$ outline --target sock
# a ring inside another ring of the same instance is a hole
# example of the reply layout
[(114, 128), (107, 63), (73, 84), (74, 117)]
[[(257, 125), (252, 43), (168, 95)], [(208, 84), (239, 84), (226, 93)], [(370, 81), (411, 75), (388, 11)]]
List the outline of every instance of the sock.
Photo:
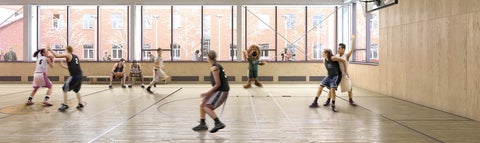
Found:
[(49, 97), (48, 95), (46, 96), (45, 97), (45, 101), (48, 101)]
[(353, 102), (353, 99), (351, 98), (349, 98), (349, 102)]
[(205, 119), (200, 119), (200, 124), (205, 125), (206, 124)]
[(330, 102), (330, 98), (327, 98), (327, 99), (326, 103)]
[(319, 97), (315, 97), (315, 98), (313, 103), (317, 103)]
[(215, 124), (220, 123), (220, 121), (218, 117), (214, 119), (215, 123)]
[(334, 101), (333, 99), (332, 104), (335, 105), (335, 100)]
[(34, 98), (30, 97), (29, 96), (28, 100), (32, 100)]

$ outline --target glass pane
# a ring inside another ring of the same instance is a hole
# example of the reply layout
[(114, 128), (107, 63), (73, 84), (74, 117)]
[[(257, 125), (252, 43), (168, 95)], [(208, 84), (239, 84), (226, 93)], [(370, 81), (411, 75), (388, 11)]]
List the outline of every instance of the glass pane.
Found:
[(128, 28), (127, 26), (128, 6), (100, 6), (100, 12), (99, 16), (100, 24), (99, 28), (100, 34), (100, 52), (107, 52), (108, 55), (111, 55), (112, 60), (118, 60), (121, 58), (128, 59), (127, 51), (129, 50), (128, 43)]
[(277, 15), (278, 24), (277, 22), (278, 30), (277, 28), (278, 34), (278, 52), (280, 56), (279, 60), (283, 59), (283, 61), (305, 61), (305, 27), (306, 29), (305, 22), (305, 6), (278, 6), (277, 11), (278, 17)]
[(335, 33), (335, 7), (329, 6), (308, 6), (308, 37), (307, 52), (308, 50), (308, 60), (323, 60), (321, 53), (325, 48), (329, 48), (336, 52)]
[[(357, 3), (356, 6), (356, 30), (356, 34), (355, 38), (356, 42), (355, 45), (355, 49), (366, 49), (366, 16), (365, 9), (362, 8), (362, 4), (361, 3)], [(365, 62), (366, 56), (366, 52), (364, 51), (361, 52), (365, 55), (361, 55), (356, 53), (359, 50), (355, 50), (355, 55), (361, 57), (357, 57), (353, 59), (354, 61)]]
[(0, 61), (23, 61), (23, 51), (24, 53), (23, 46), (23, 6), (9, 5), (1, 5), (0, 8), (0, 22)]
[[(69, 22), (70, 34), (70, 40), (69, 44), (74, 48), (77, 55), (84, 55), (78, 57), (82, 60), (97, 61), (97, 56), (90, 55), (88, 52), (96, 51), (93, 53), (97, 53), (97, 30), (98, 30), (96, 26), (97, 22), (97, 6), (70, 6)], [(81, 50), (87, 47), (91, 49), (87, 50)], [(83, 52), (83, 54), (80, 53)]]
[(356, 50), (354, 54), (355, 55), (355, 59), (354, 57), (353, 61), (360, 62), (366, 62), (366, 50), (364, 49), (362, 50)]
[[(210, 39), (210, 49), (216, 51), (218, 55), (217, 60), (228, 61), (226, 60), (231, 60), (230, 51), (231, 53), (230, 47), (232, 43), (232, 31), (231, 27), (232, 21), (231, 22), (232, 17), (231, 12), (233, 6), (204, 6), (204, 25), (203, 30), (204, 39)], [(192, 49), (187, 56), (193, 55), (196, 49)], [(191, 58), (186, 58), (189, 59)]]
[[(143, 49), (154, 49), (159, 48), (166, 49), (170, 49), (171, 37), (171, 6), (143, 6), (143, 45), (144, 43)], [(151, 60), (156, 54), (156, 52), (152, 52), (147, 50), (142, 50), (143, 60), (146, 61)], [(163, 52), (164, 60), (170, 60), (170, 52)]]
[(378, 10), (371, 13), (370, 25), (370, 46), (370, 56), (367, 57), (369, 58), (368, 62), (371, 62), (378, 63), (379, 59), (378, 53), (379, 51), (379, 12)]
[[(39, 15), (39, 33), (38, 35), (40, 40), (39, 43), (39, 48), (50, 47), (58, 53), (62, 53), (67, 45), (67, 27), (66, 29), (67, 23), (66, 19), (67, 13), (67, 6), (40, 6), (39, 12), (38, 17)], [(81, 56), (81, 48), (77, 48), (74, 52), (79, 56)]]
[[(268, 45), (268, 49), (275, 49), (275, 11), (275, 6), (247, 6), (247, 33), (245, 37), (247, 38), (247, 45), (244, 46), (248, 47), (254, 44), (259, 45)], [(272, 52), (265, 52), (269, 54), (262, 54), (261, 59), (269, 61), (275, 61), (276, 55)]]
[[(173, 39), (173, 44), (179, 46), (179, 51), (176, 52), (180, 54), (173, 57), (174, 60), (191, 60), (192, 51), (193, 53), (197, 49), (201, 49), (201, 6), (174, 6), (173, 21), (173, 32), (174, 34)], [(208, 37), (204, 37), (204, 52), (207, 52), (210, 48), (212, 43)], [(164, 59), (170, 59), (170, 55), (165, 55), (164, 54)], [(165, 52), (165, 54), (169, 54), (171, 53)]]

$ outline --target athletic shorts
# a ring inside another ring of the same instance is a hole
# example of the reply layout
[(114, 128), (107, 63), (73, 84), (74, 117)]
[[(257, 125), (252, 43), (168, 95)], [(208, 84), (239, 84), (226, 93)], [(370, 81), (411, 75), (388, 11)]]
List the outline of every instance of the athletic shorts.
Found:
[(337, 89), (337, 88), (340, 83), (342, 78), (341, 79), (341, 75), (336, 75), (334, 76), (327, 76), (322, 80), (321, 85), (322, 86), (329, 88), (327, 89), (334, 88), (332, 89)]
[(78, 92), (79, 92), (81, 88), (82, 80), (83, 76), (82, 75), (79, 75), (75, 76), (70, 76), (65, 82), (62, 88), (64, 92), (67, 92), (72, 90), (77, 93)]
[(47, 74), (43, 72), (38, 72), (40, 73), (35, 73), (34, 76), (32, 84), (33, 82), (33, 88), (37, 89), (41, 87), (51, 88), (52, 87), (52, 83), (51, 82), (48, 78)]
[(211, 95), (206, 96), (203, 98), (203, 102), (207, 105), (205, 106), (213, 110), (217, 108), (225, 102), (228, 96), (228, 91), (217, 91)]
[(258, 76), (258, 70), (249, 70), (249, 78), (257, 78)]

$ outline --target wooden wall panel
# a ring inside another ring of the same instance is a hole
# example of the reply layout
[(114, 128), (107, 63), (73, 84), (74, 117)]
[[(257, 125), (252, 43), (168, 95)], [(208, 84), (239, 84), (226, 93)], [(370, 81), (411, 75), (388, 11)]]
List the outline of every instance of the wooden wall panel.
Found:
[(475, 12), (480, 11), (480, 1), (478, 0), (467, 0), (467, 6), (468, 12)]
[(467, 100), (467, 116), (472, 117), (477, 120), (480, 120), (480, 62), (480, 22), (480, 11), (478, 12), (469, 14), (468, 21), (467, 31), (469, 31), (467, 37), (468, 37), (467, 42)]
[(433, 86), (434, 82), (433, 81), (434, 77), (432, 73), (433, 73), (433, 59), (434, 57), (432, 53), (432, 49), (434, 49), (434, 43), (431, 37), (435, 37), (432, 26), (430, 26), (434, 23), (430, 21), (424, 21), (426, 22), (422, 22), (423, 29), (421, 32), (422, 35), (421, 39), (417, 40), (421, 42), (421, 48), (420, 53), (421, 51), (421, 56), (420, 60), (422, 64), (421, 66), (422, 68), (422, 72), (420, 73), (421, 77), (420, 79), (422, 83), (423, 81), (422, 89), (419, 93), (419, 94), (421, 98), (422, 104), (431, 107), (433, 107), (433, 102), (431, 101), (435, 100), (433, 97)]

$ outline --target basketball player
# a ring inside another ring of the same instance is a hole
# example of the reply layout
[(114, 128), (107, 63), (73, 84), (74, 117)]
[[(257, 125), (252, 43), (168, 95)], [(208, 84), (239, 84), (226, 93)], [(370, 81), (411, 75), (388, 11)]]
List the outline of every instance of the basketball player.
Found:
[[(324, 87), (327, 87), (329, 90), (329, 97), (331, 97), (332, 101), (332, 105), (331, 107), (333, 112), (337, 112), (337, 110), (335, 107), (335, 101), (336, 95), (335, 90), (336, 92), (339, 83), (340, 83), (342, 76), (339, 63), (343, 63), (346, 61), (341, 58), (333, 56), (331, 49), (326, 49), (322, 52), (322, 56), (324, 59), (324, 63), (326, 68), (328, 72), (328, 76), (327, 76), (323, 79), (319, 88), (317, 92), (317, 94), (314, 101), (313, 102), (309, 107), (314, 108), (318, 107), (318, 102), (317, 104), (318, 99), (322, 92)], [(327, 103), (325, 103), (324, 106), (328, 106)], [(329, 100), (328, 103), (330, 102)]]
[[(339, 64), (345, 64), (341, 66), (340, 67), (342, 74), (342, 79), (340, 83), (341, 88), (341, 92), (347, 92), (348, 90), (349, 101), (350, 105), (355, 106), (357, 106), (356, 105), (352, 98), (352, 87), (350, 79), (348, 73), (348, 61), (349, 61), (352, 54), (353, 53), (354, 43), (355, 36), (352, 35), (351, 39), (352, 47), (351, 45), (351, 50), (347, 53), (345, 54), (346, 47), (345, 44), (341, 43), (338, 46), (338, 53), (336, 56), (341, 58), (347, 62), (341, 63)], [(329, 101), (329, 99), (326, 100)]]
[(215, 113), (214, 110), (225, 102), (228, 96), (229, 88), (228, 80), (223, 67), (217, 63), (216, 59), (217, 55), (215, 51), (211, 50), (207, 53), (208, 58), (208, 62), (211, 66), (210, 73), (212, 88), (205, 93), (202, 93), (201, 96), (203, 99), (200, 105), (200, 124), (192, 129), (195, 131), (199, 131), (208, 130), (205, 120), (205, 114), (207, 114), (215, 121), (215, 125), (210, 131), (210, 133), (214, 133), (221, 129), (225, 128), (225, 126), (219, 119)]
[(149, 93), (154, 93), (151, 90), (151, 86), (155, 84), (162, 79), (165, 79), (169, 77), (162, 69), (164, 68), (163, 63), (163, 59), (161, 55), (162, 53), (161, 48), (159, 48), (155, 51), (157, 51), (157, 55), (154, 60), (153, 71), (153, 78), (152, 80), (146, 89)]
[(33, 82), (33, 88), (34, 88), (30, 96), (27, 101), (26, 105), (31, 105), (35, 104), (32, 101), (32, 100), (39, 87), (44, 87), (48, 88), (46, 95), (43, 102), (44, 106), (52, 106), (52, 104), (48, 102), (50, 96), (52, 92), (52, 84), (50, 80), (48, 79), (47, 72), (48, 68), (47, 65), (51, 68), (53, 68), (53, 59), (48, 57), (47, 56), (48, 52), (44, 49), (39, 49), (32, 56), (37, 58), (36, 65)]
[[(125, 83), (126, 78), (125, 77), (124, 67), (125, 63), (125, 59), (121, 58), (119, 62), (114, 64), (114, 65), (111, 72), (109, 88), (111, 89), (112, 87), (112, 82), (114, 78), (119, 79), (121, 79), (122, 82), (121, 83), (122, 85), (121, 86), (122, 88), (126, 88)], [(121, 76), (118, 76), (119, 75)]]
[(78, 57), (74, 54), (73, 53), (73, 49), (71, 46), (67, 46), (66, 50), (67, 52), (63, 54), (57, 54), (54, 52), (49, 47), (48, 49), (53, 55), (54, 57), (59, 58), (64, 58), (67, 62), (67, 66), (62, 60), (60, 65), (64, 68), (69, 70), (70, 76), (65, 82), (62, 88), (63, 89), (64, 101), (61, 106), (61, 107), (57, 109), (62, 112), (69, 108), (67, 104), (67, 92), (73, 90), (76, 94), (78, 102), (78, 106), (76, 108), (80, 110), (85, 106), (82, 104), (81, 97), (79, 92), (81, 88), (82, 81), (83, 75), (80, 65), (80, 61)]
[(131, 88), (133, 86), (134, 82), (133, 76), (134, 77), (140, 77), (141, 81), (141, 87), (144, 88), (144, 80), (140, 64), (135, 60), (133, 60), (131, 65), (130, 68), (130, 78), (131, 84), (127, 87)]

